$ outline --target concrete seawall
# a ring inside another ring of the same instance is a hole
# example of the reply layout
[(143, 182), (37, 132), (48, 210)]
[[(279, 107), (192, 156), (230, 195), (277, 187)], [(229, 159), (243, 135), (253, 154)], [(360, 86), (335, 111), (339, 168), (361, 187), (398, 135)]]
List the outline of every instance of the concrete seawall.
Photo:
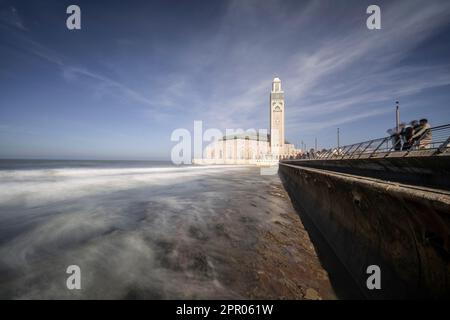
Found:
[[(410, 186), (364, 177), (314, 168), (280, 164), (279, 173), (291, 198), (302, 213), (307, 215), (322, 234), (368, 298), (450, 298), (450, 192)], [(369, 265), (378, 265), (381, 269), (381, 290), (367, 290), (366, 283), (368, 276), (366, 270)]]
[(309, 160), (297, 160), (285, 161), (285, 163), (296, 164), (306, 167), (329, 170), (356, 175), (409, 184), (448, 190), (450, 191), (450, 156), (446, 155), (440, 156), (430, 156), (398, 157), (392, 156), (388, 157), (361, 159)]

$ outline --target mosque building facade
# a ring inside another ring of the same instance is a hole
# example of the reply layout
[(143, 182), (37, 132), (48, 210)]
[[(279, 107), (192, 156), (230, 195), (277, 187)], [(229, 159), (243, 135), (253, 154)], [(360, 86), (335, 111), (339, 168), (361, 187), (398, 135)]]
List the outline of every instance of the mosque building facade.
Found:
[(194, 159), (194, 163), (211, 164), (263, 164), (276, 162), (280, 159), (292, 156), (296, 156), (301, 150), (297, 150), (294, 145), (285, 140), (285, 103), (284, 92), (281, 86), (281, 80), (277, 77), (273, 79), (269, 102), (269, 123), (270, 127), (269, 131), (265, 130), (261, 131), (246, 131), (224, 136), (208, 145), (203, 152), (203, 159)]

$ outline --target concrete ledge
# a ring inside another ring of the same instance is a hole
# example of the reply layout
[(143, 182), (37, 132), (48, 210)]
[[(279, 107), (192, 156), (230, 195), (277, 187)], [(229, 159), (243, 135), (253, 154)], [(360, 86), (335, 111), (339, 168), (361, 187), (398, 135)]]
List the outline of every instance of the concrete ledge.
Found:
[(306, 167), (329, 170), (339, 172), (375, 178), (384, 180), (443, 189), (450, 190), (450, 156), (444, 156), (432, 156), (426, 157), (420, 156), (375, 158), (363, 159), (345, 159), (323, 160), (291, 160), (283, 161), (283, 163), (299, 165)]
[[(319, 169), (280, 164), (279, 172), (284, 184), (292, 199), (296, 204), (313, 222), (320, 231), (368, 298), (450, 298), (450, 196), (449, 192), (385, 182), (380, 180), (333, 172)], [(366, 286), (366, 267), (373, 264), (380, 266), (382, 273), (382, 290), (368, 290)]]
[(267, 166), (272, 166), (276, 164), (278, 164), (279, 160), (259, 159), (194, 159), (193, 158), (192, 163), (198, 165), (244, 165)]

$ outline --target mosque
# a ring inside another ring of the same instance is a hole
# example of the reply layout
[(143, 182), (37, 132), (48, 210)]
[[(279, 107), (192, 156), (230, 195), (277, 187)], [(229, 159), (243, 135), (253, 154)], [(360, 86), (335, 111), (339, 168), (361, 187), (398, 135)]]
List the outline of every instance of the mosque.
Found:
[(263, 164), (276, 162), (283, 158), (297, 155), (301, 151), (296, 149), (294, 145), (285, 140), (285, 101), (280, 79), (277, 77), (273, 79), (269, 102), (269, 122), (270, 130), (267, 134), (267, 130), (250, 132), (250, 131), (227, 135), (213, 142), (206, 147), (203, 154), (203, 159), (194, 159), (194, 163), (211, 164)]

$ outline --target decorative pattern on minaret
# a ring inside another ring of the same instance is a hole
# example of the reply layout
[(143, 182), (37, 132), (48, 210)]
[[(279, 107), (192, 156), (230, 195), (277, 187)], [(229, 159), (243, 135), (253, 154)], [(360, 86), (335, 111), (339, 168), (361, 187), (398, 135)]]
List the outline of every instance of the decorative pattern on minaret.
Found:
[(284, 101), (284, 92), (281, 86), (281, 81), (278, 77), (274, 77), (272, 84), (272, 89), (270, 95), (270, 131), (271, 137), (270, 142), (270, 146), (273, 154), (277, 155), (283, 153), (284, 143), (285, 145), (284, 126), (285, 126), (284, 119), (285, 118), (284, 113), (285, 104)]

